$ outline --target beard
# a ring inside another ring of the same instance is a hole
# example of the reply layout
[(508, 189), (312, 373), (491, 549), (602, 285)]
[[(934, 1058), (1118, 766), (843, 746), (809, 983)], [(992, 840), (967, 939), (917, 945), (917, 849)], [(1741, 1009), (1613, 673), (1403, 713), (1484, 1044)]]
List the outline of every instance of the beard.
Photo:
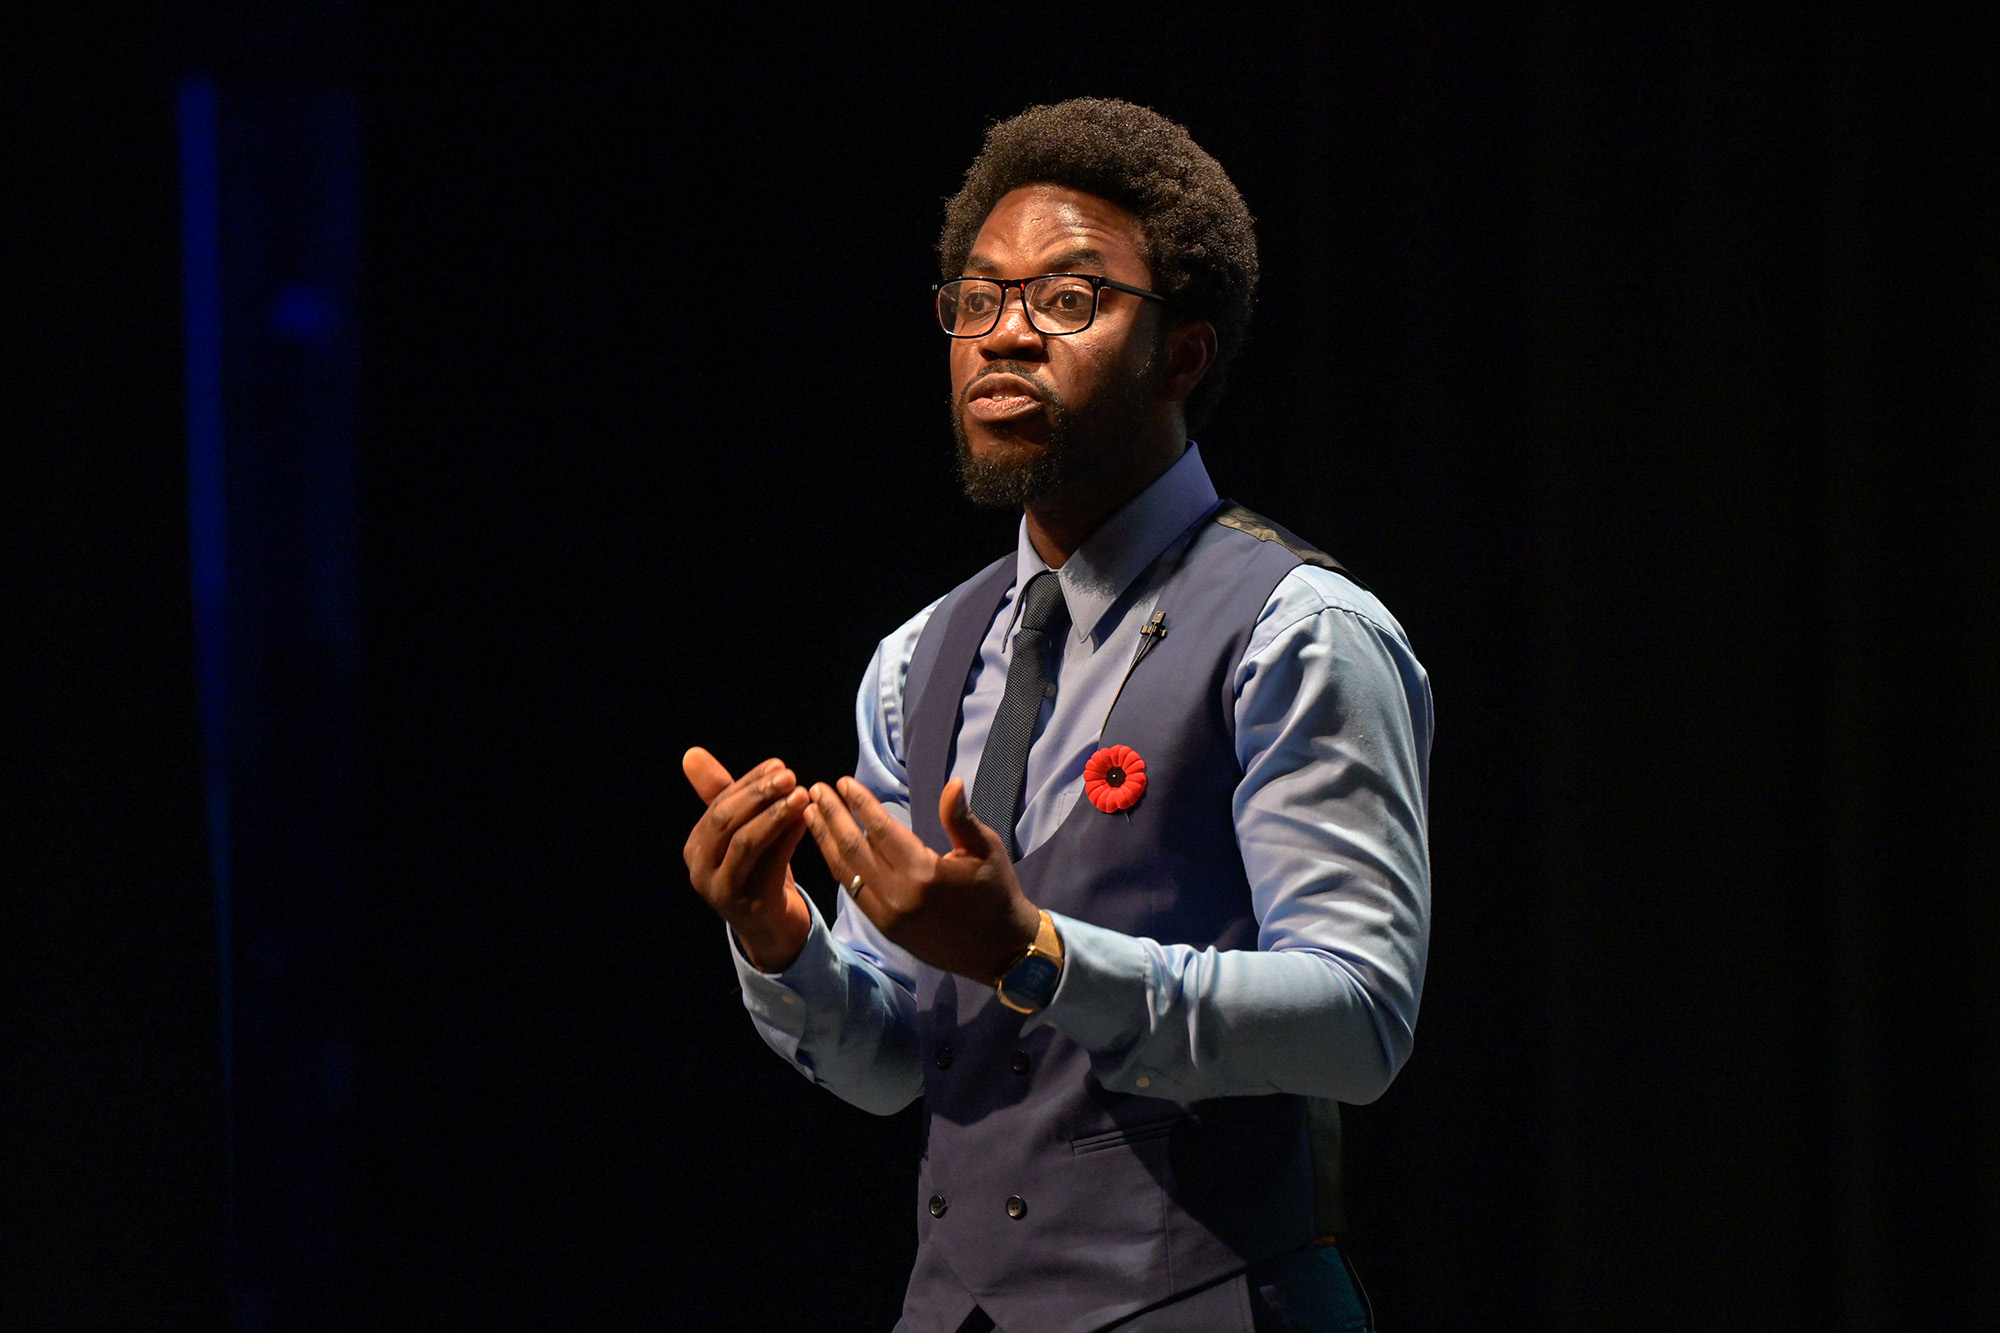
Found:
[(964, 421), (964, 406), (954, 394), (949, 405), (960, 481), (966, 497), (982, 507), (1018, 507), (1056, 493), (1078, 474), (1127, 451), (1138, 436), (1161, 369), (1157, 349), (1137, 372), (1079, 410), (1073, 410), (1027, 366), (1001, 361), (986, 368), (987, 373), (1004, 371), (1022, 377), (1037, 387), (1047, 424), (1047, 439), (1038, 449), (1008, 440), (1010, 432), (994, 432), (1009, 443), (998, 454), (982, 458), (972, 452)]

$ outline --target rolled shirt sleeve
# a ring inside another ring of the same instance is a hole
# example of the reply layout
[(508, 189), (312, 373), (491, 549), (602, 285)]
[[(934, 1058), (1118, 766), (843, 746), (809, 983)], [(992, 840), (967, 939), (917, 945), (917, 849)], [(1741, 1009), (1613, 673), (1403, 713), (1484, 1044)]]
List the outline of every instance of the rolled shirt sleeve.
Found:
[(908, 978), (896, 976), (879, 960), (836, 938), (808, 897), (813, 926), (799, 957), (781, 974), (762, 973), (745, 958), (729, 932), (731, 951), (747, 1009), (763, 1041), (807, 1078), (864, 1110), (883, 1115), (896, 1113), (922, 1093), (914, 994)]

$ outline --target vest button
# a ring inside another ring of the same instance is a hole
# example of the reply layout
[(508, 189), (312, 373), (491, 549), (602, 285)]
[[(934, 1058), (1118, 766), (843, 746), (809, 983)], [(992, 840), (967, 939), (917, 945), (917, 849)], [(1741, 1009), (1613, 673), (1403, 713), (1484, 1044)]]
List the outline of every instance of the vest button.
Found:
[(954, 1052), (949, 1044), (939, 1044), (934, 1053), (934, 1064), (940, 1070), (947, 1070), (951, 1065), (954, 1058)]
[(1008, 1216), (1013, 1219), (1018, 1220), (1024, 1217), (1027, 1211), (1027, 1205), (1022, 1197), (1015, 1195), (1008, 1198), (1006, 1202), (1006, 1211)]
[(933, 1195), (928, 1202), (928, 1210), (933, 1218), (940, 1218), (945, 1215), (948, 1207), (948, 1202), (943, 1195)]
[(1019, 1075), (1026, 1075), (1030, 1068), (1030, 1059), (1026, 1052), (1016, 1051), (1012, 1057), (1011, 1065), (1013, 1072)]

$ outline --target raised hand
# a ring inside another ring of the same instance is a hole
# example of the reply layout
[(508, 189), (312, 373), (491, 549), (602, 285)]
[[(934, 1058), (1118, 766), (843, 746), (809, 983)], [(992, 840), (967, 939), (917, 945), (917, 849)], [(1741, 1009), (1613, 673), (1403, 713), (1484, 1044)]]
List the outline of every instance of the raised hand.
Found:
[(891, 816), (858, 781), (844, 777), (834, 786), (814, 784), (805, 820), (837, 881), (847, 888), (859, 908), (892, 941), (930, 965), (990, 985), (1034, 941), (1040, 913), (1022, 892), (1001, 838), (971, 814), (961, 779), (949, 782), (940, 797), (939, 814), (954, 849), (941, 857)]
[(683, 852), (693, 887), (729, 925), (747, 958), (762, 971), (779, 973), (795, 961), (810, 932), (811, 914), (793, 879), (788, 861), (806, 831), (802, 812), (810, 804), (794, 773), (777, 759), (769, 759), (735, 780), (707, 750), (695, 746), (683, 755), (683, 772), (709, 808), (690, 833)]

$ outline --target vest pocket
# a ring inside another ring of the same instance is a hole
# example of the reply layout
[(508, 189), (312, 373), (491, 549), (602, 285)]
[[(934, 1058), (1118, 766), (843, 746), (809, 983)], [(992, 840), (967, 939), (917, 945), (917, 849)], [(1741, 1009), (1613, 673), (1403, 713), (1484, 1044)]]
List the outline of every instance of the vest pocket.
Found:
[(1174, 1128), (1188, 1122), (1186, 1115), (1088, 1135), (1073, 1137), (1071, 1141), (1073, 1155), (1082, 1156), (1112, 1148), (1155, 1141), (1167, 1138)]

